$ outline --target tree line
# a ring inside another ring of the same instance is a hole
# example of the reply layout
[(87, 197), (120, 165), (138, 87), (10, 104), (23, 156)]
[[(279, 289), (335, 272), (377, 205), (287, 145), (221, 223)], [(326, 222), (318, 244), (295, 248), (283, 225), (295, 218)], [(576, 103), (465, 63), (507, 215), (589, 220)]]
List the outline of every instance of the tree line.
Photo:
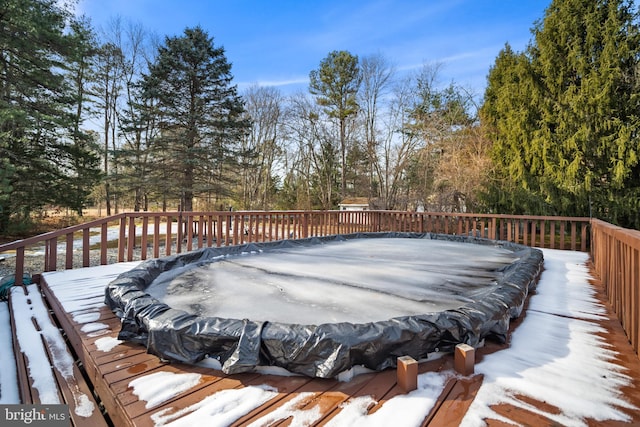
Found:
[(77, 17), (56, 0), (2, 0), (0, 20), (0, 234), (25, 223), (47, 207), (55, 206), (81, 213), (88, 206), (102, 206), (108, 215), (119, 210), (334, 209), (344, 198), (363, 197), (376, 209), (413, 209), (558, 215), (595, 216), (637, 229), (640, 223), (640, 170), (638, 164), (639, 62), (638, 17), (631, 1), (555, 0), (532, 29), (533, 36), (525, 52), (514, 52), (507, 43), (488, 72), (487, 88), (482, 100), (454, 81), (443, 85), (441, 65), (427, 65), (413, 74), (401, 73), (381, 54), (359, 56), (344, 50), (331, 51), (309, 75), (309, 90), (286, 96), (276, 87), (252, 86), (239, 93), (223, 48), (201, 27), (186, 28), (181, 35), (158, 38), (137, 24), (116, 17), (98, 33), (87, 18)]

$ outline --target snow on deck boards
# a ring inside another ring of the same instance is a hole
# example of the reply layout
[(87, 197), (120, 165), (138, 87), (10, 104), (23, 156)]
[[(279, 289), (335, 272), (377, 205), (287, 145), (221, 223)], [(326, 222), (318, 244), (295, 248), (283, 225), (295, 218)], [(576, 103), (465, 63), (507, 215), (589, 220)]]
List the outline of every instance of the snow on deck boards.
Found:
[(584, 253), (544, 249), (545, 269), (525, 316), (517, 321), (509, 348), (491, 342), (477, 352), (476, 376), (463, 379), (454, 373), (450, 356), (420, 364), (419, 389), (404, 396), (396, 385), (395, 370), (359, 375), (347, 382), (302, 377), (253, 374), (227, 375), (213, 368), (162, 362), (139, 345), (117, 341), (120, 322), (103, 303), (104, 287), (119, 274), (134, 267), (138, 263), (125, 263), (43, 274), (43, 289), (116, 426), (243, 425), (318, 425), (341, 426), (499, 425), (503, 423), (581, 426), (622, 422), (640, 422), (640, 361), (631, 348), (618, 323), (601, 300), (601, 288), (591, 285)]
[[(12, 287), (9, 304), (13, 318), (12, 328), (15, 332), (15, 350), (16, 366), (20, 366), (22, 385), (21, 390), (22, 404), (65, 404), (69, 406), (70, 423), (75, 426), (84, 425), (107, 426), (100, 409), (74, 360), (60, 331), (51, 318), (48, 310), (37, 285), (33, 284), (23, 287)], [(0, 389), (5, 389), (3, 382)]]

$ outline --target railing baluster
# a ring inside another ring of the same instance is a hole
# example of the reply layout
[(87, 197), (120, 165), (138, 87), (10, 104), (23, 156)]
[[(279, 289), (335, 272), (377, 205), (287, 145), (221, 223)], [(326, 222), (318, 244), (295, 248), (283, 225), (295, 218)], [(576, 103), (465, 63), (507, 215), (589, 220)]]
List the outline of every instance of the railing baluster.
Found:
[(127, 261), (133, 261), (133, 258), (136, 238), (136, 234), (135, 217), (131, 216), (129, 218), (129, 224), (127, 236)]
[(100, 249), (100, 265), (106, 265), (108, 260), (107, 258), (108, 242), (108, 222), (101, 223)]
[(207, 247), (211, 247), (213, 246), (214, 228), (213, 226), (214, 222), (213, 215), (209, 214), (208, 216), (207, 214), (207, 229), (206, 233), (207, 239)]
[(83, 267), (90, 267), (90, 229), (85, 227), (82, 231), (83, 240), (82, 245), (82, 255), (83, 261), (82, 263)]
[(182, 245), (184, 237), (184, 233), (183, 226), (184, 221), (183, 212), (180, 212), (178, 216), (176, 235), (176, 253), (182, 253)]
[(187, 251), (192, 251), (193, 249), (193, 227), (194, 225), (193, 220), (193, 216), (189, 214), (187, 214), (186, 220), (182, 220), (186, 222), (184, 222), (185, 231), (187, 242)]
[(141, 247), (141, 257), (142, 261), (147, 259), (148, 243), (147, 241), (148, 237), (148, 217), (144, 215), (143, 220), (142, 226)]
[(244, 231), (245, 227), (244, 222), (244, 214), (243, 214), (241, 215), (240, 216), (240, 224), (239, 228), (238, 233), (240, 237), (240, 242), (239, 242), (241, 245), (245, 243), (244, 236)]
[(531, 235), (530, 242), (529, 246), (534, 247), (536, 246), (537, 225), (539, 223), (538, 222), (534, 220), (535, 221), (531, 221)]
[(173, 219), (171, 216), (167, 216), (166, 219), (166, 226), (165, 247), (165, 255), (167, 256), (171, 255), (172, 251), (172, 225)]
[(71, 233), (67, 233), (66, 237), (65, 254), (65, 269), (72, 269), (73, 267), (73, 250), (74, 234), (72, 231)]
[(216, 223), (216, 234), (217, 232), (216, 241), (216, 246), (219, 247), (222, 245), (223, 233), (223, 218), (222, 214), (218, 214), (217, 216)]
[(15, 278), (15, 286), (23, 286), (24, 266), (24, 259), (25, 247), (21, 246), (16, 249), (16, 255)]
[(154, 259), (159, 257), (160, 239), (160, 216), (154, 216), (154, 227), (153, 248), (153, 255)]
[(44, 270), (48, 272), (49, 271), (55, 271), (57, 266), (57, 238), (53, 238), (46, 241), (45, 252), (46, 259), (45, 260), (45, 266)]
[(118, 262), (125, 262), (124, 254), (125, 250), (126, 234), (126, 223), (127, 219), (123, 216), (120, 220), (120, 227), (118, 245)]

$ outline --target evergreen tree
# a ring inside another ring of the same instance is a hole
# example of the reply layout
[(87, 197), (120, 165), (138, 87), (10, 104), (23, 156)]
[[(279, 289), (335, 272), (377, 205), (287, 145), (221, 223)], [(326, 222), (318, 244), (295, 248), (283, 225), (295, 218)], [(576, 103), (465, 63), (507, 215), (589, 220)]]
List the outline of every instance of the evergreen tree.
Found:
[(323, 107), (330, 118), (337, 120), (339, 127), (339, 136), (341, 160), (341, 196), (345, 196), (346, 190), (347, 129), (347, 119), (358, 112), (357, 94), (361, 81), (361, 76), (357, 57), (346, 51), (334, 51), (321, 61), (320, 67), (316, 70), (311, 71), (309, 88), (311, 93), (316, 96), (316, 102)]
[(69, 35), (71, 46), (67, 61), (68, 67), (66, 82), (71, 99), (69, 115), (68, 142), (60, 147), (68, 157), (68, 161), (60, 163), (64, 175), (61, 181), (63, 198), (59, 203), (74, 210), (81, 217), (84, 209), (88, 205), (90, 193), (99, 181), (101, 176), (99, 162), (99, 149), (95, 132), (84, 129), (84, 122), (87, 117), (93, 115), (89, 88), (95, 78), (93, 73), (97, 51), (97, 42), (88, 21), (83, 19), (71, 22), (71, 31)]
[[(494, 158), (502, 158), (497, 171), (518, 187), (517, 197), (532, 196), (534, 201), (528, 213), (554, 213), (568, 215), (592, 215), (627, 226), (640, 227), (640, 177), (638, 128), (640, 124), (637, 105), (640, 50), (639, 27), (631, 3), (620, 0), (555, 0), (534, 29), (534, 38), (525, 55), (515, 56), (504, 51), (490, 74), (483, 116), (492, 125), (496, 142), (493, 149)], [(507, 83), (509, 88), (500, 86)]]
[[(65, 80), (71, 75), (69, 65), (76, 61), (80, 41), (74, 31), (67, 31), (73, 15), (55, 0), (4, 0), (0, 17), (0, 158), (4, 160), (0, 192), (0, 233), (7, 231), (11, 221), (21, 224), (29, 223), (31, 213), (48, 204), (77, 208), (84, 204), (86, 175), (82, 177), (82, 190), (78, 191), (80, 182), (70, 183), (69, 177), (77, 178), (91, 170), (91, 155), (79, 138), (78, 103), (77, 92)], [(71, 198), (67, 197), (71, 193), (76, 195)]]
[(231, 64), (227, 62), (223, 47), (214, 47), (213, 40), (201, 27), (186, 29), (182, 37), (166, 37), (164, 46), (159, 47), (157, 58), (144, 78), (143, 86), (146, 98), (153, 100), (160, 131), (159, 141), (154, 142), (156, 161), (163, 162), (164, 171), (172, 180), (175, 193), (181, 200), (181, 208), (189, 211), (193, 209), (193, 199), (195, 195), (227, 195), (235, 178), (227, 168), (236, 160), (235, 150), (247, 129), (248, 123), (243, 117), (244, 107), (241, 99), (237, 94), (236, 86), (232, 85)]
[(524, 142), (531, 141), (540, 120), (540, 113), (537, 109), (537, 105), (540, 101), (540, 93), (535, 84), (536, 79), (531, 68), (530, 59), (524, 54), (514, 52), (508, 44), (499, 54), (489, 74), (484, 103), (480, 112), (482, 121), (488, 130), (493, 143), (491, 153), (494, 169), (489, 171), (489, 179), (484, 196), (486, 204), (495, 212), (520, 214), (531, 213), (543, 213), (550, 214), (551, 205), (545, 200), (539, 179), (542, 175), (539, 163), (535, 162), (531, 152), (532, 147)]
[(116, 148), (116, 119), (118, 107), (118, 100), (122, 87), (121, 77), (123, 73), (123, 54), (120, 48), (111, 43), (103, 43), (99, 49), (95, 68), (96, 80), (92, 89), (95, 101), (95, 107), (100, 110), (103, 138), (103, 150), (102, 169), (104, 176), (104, 195), (107, 215), (112, 215), (112, 195), (115, 199), (116, 189), (111, 185), (117, 175), (117, 165), (115, 156)]

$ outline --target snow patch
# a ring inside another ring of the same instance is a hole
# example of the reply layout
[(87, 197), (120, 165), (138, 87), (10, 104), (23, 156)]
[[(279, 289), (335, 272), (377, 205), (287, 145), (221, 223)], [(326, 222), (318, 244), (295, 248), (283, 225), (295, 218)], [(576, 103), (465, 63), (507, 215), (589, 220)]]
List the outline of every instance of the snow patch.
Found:
[[(42, 344), (42, 337), (45, 341), (54, 367), (71, 387), (75, 405), (75, 414), (84, 417), (89, 417), (95, 408), (93, 402), (79, 389), (73, 373), (74, 361), (58, 328), (51, 322), (37, 285), (33, 284), (26, 287), (28, 294), (26, 296), (22, 288), (12, 288), (11, 296), (16, 320), (16, 331), (20, 347), (27, 357), (29, 374), (33, 381), (34, 388), (38, 390), (41, 402), (47, 404), (57, 404), (61, 403), (57, 393), (56, 382), (44, 348)], [(31, 321), (32, 316), (40, 327), (40, 332), (35, 329)]]
[(0, 404), (20, 404), (20, 399), (17, 384), (17, 375), (15, 361), (15, 357), (13, 351), (13, 344), (10, 325), (10, 315), (7, 302), (0, 302), (0, 346), (3, 350), (0, 353), (0, 389)]
[(107, 329), (109, 328), (107, 324), (96, 322), (94, 323), (89, 323), (85, 324), (81, 327), (81, 331), (87, 333), (95, 332), (100, 330)]
[(418, 389), (406, 394), (397, 396), (389, 400), (374, 413), (368, 414), (369, 408), (377, 403), (371, 396), (363, 396), (346, 402), (341, 406), (342, 410), (325, 425), (329, 427), (338, 427), (345, 426), (356, 427), (360, 426), (365, 427), (408, 426), (420, 426), (433, 407), (444, 388), (445, 383), (452, 375), (452, 371), (441, 372), (429, 372), (418, 376)]
[(123, 341), (113, 337), (103, 337), (103, 338), (96, 339), (95, 344), (98, 350), (104, 352), (109, 352), (115, 347), (123, 342)]
[(317, 405), (309, 409), (299, 409), (316, 396), (316, 393), (310, 392), (303, 392), (270, 413), (251, 423), (248, 427), (267, 427), (275, 424), (277, 421), (290, 419), (290, 426), (295, 427), (301, 427), (311, 425), (322, 416), (321, 411)]
[[(624, 369), (615, 363), (615, 352), (611, 351), (605, 339), (597, 334), (605, 332), (595, 321), (604, 318), (605, 311), (595, 298), (595, 292), (589, 282), (589, 274), (585, 264), (588, 255), (583, 253), (543, 249), (545, 260), (545, 269), (540, 278), (536, 294), (532, 296), (524, 321), (513, 334), (510, 348), (490, 355), (476, 366), (476, 372), (484, 374), (484, 381), (461, 425), (465, 427), (486, 426), (484, 419), (489, 418), (506, 421), (491, 409), (491, 405), (506, 403), (541, 415), (561, 425), (572, 427), (587, 426), (587, 418), (598, 421), (611, 420), (629, 422), (629, 418), (620, 408), (636, 409), (623, 398), (620, 388), (631, 383), (631, 378), (624, 373)], [(558, 409), (553, 413), (527, 403), (527, 397), (546, 402)]]
[(131, 381), (128, 386), (133, 388), (133, 392), (138, 398), (147, 402), (145, 406), (147, 409), (155, 407), (188, 390), (199, 384), (201, 378), (201, 374), (191, 373), (179, 374), (161, 371), (140, 377)]
[(266, 385), (251, 386), (240, 389), (233, 389), (221, 390), (197, 403), (181, 410), (171, 412), (173, 408), (167, 408), (151, 415), (156, 427), (164, 426), (179, 427), (205, 426), (212, 427), (226, 427), (249, 412), (267, 402), (278, 394), (274, 388)]

